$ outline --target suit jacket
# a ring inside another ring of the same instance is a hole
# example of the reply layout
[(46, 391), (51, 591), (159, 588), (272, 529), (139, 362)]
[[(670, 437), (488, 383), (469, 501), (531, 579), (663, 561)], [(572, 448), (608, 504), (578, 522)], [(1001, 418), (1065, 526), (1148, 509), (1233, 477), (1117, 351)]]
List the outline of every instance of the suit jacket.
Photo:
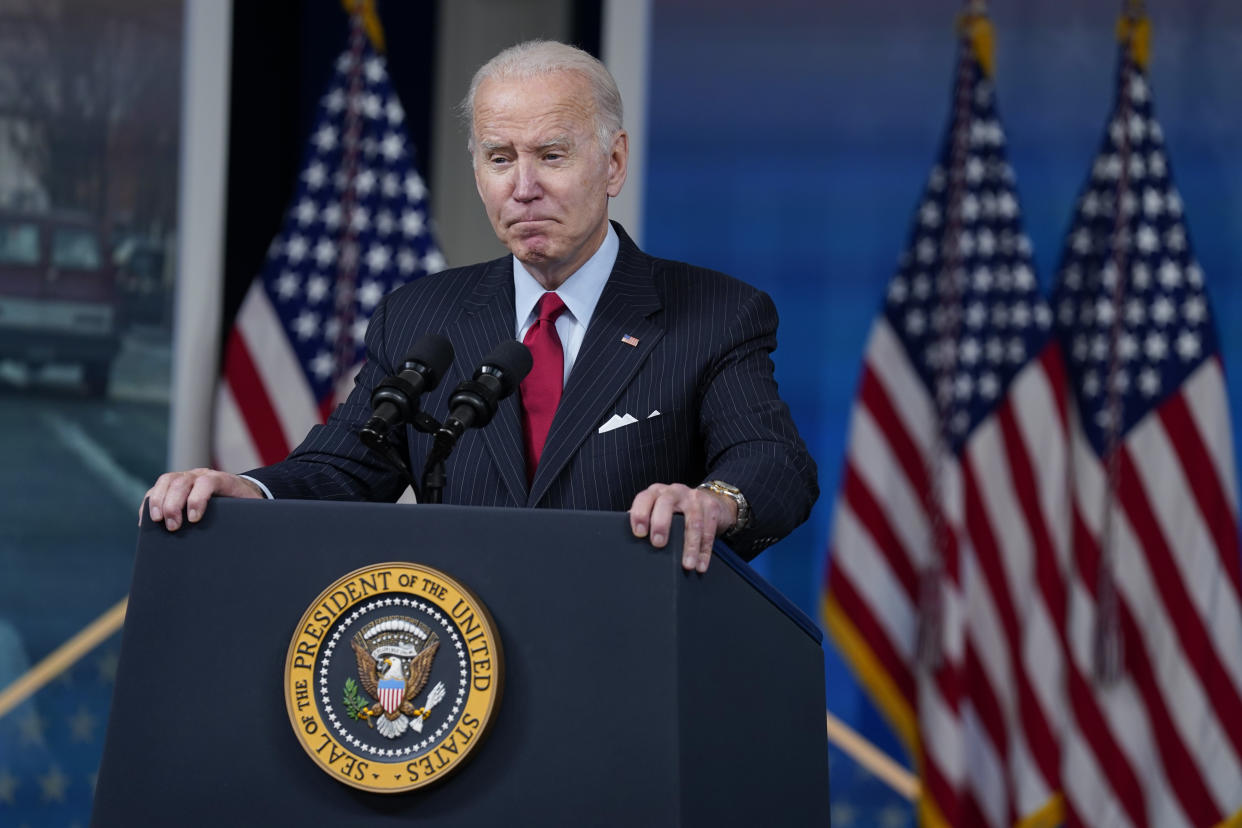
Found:
[[(626, 511), (636, 493), (655, 482), (695, 484), (718, 478), (739, 487), (752, 507), (750, 526), (726, 541), (748, 559), (804, 522), (818, 494), (817, 471), (777, 391), (770, 354), (776, 346), (777, 313), (768, 295), (724, 274), (645, 255), (616, 224), (620, 244), (617, 260), (596, 308), (554, 418), (534, 481), (527, 485), (518, 393), (503, 401), (489, 426), (464, 434), (448, 462), (444, 502), (469, 505)], [(390, 294), (377, 308), (367, 331), (368, 358), (347, 401), (336, 409), (326, 425), (316, 426), (284, 462), (249, 472), (279, 498), (397, 500), (406, 481), (361, 444), (356, 432), (371, 414), (370, 393), (376, 383), (397, 371), (411, 345), (426, 332), (442, 333), (455, 345), (455, 363), (435, 391), (423, 397), (423, 409), (439, 419), (447, 413), (447, 397), (497, 343), (514, 337), (514, 291), (511, 256), (444, 272), (418, 280)], [(431, 439), (408, 427), (393, 438), (418, 477)], [(599, 427), (615, 415), (632, 415), (638, 422), (599, 434)]]

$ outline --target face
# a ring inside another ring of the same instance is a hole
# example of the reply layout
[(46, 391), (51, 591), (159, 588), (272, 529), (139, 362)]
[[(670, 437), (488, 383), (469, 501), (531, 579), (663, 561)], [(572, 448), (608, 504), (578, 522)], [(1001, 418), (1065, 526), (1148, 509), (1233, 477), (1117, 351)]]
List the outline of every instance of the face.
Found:
[(628, 137), (620, 131), (607, 152), (600, 147), (595, 130), (594, 102), (588, 81), (575, 72), (555, 72), (524, 80), (486, 79), (476, 91), (473, 116), (474, 170), (477, 187), (497, 237), (547, 289), (555, 289), (595, 253), (607, 233), (607, 199), (620, 193), (626, 174)]

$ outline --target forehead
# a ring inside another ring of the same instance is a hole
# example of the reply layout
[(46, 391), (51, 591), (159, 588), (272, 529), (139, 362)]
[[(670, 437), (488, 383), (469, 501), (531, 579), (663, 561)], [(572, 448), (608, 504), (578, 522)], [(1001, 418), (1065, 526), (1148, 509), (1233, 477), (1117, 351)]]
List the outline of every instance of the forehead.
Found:
[(592, 129), (595, 109), (589, 82), (577, 72), (558, 71), (525, 78), (488, 78), (481, 83), (476, 91), (473, 114), (473, 130), (476, 138), (516, 140), (526, 134), (548, 131), (577, 132)]

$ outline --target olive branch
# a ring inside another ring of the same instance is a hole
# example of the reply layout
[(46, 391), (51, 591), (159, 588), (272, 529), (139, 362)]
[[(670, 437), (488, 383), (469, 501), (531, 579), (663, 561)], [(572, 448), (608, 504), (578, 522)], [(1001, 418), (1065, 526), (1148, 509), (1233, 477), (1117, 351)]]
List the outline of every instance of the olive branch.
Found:
[(343, 703), (350, 718), (357, 720), (362, 717), (361, 712), (370, 706), (369, 701), (359, 690), (357, 683), (351, 678), (347, 678), (344, 687)]

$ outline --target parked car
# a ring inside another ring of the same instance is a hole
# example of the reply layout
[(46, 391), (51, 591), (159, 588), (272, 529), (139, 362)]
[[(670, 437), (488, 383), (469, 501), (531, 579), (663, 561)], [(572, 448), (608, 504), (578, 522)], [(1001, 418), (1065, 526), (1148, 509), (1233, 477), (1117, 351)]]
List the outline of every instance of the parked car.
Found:
[(25, 362), (33, 371), (48, 363), (75, 363), (81, 365), (87, 392), (99, 397), (106, 393), (112, 362), (120, 347), (114, 272), (106, 254), (104, 235), (97, 223), (84, 215), (59, 212), (24, 213), (0, 211), (0, 357)]

